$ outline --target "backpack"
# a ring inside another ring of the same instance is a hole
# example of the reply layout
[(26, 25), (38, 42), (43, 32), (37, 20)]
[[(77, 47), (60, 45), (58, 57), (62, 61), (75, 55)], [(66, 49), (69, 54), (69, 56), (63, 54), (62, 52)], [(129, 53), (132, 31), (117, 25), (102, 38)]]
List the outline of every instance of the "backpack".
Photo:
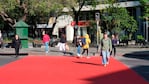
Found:
[(84, 38), (81, 39), (82, 45), (85, 45), (86, 43), (86, 39)]

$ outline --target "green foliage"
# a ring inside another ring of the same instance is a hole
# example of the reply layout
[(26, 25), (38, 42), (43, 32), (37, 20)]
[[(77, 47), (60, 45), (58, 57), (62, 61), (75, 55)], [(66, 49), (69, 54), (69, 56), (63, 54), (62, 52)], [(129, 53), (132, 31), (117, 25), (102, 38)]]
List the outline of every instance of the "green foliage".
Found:
[(123, 36), (119, 39), (124, 40), (128, 40), (128, 36), (126, 35), (124, 36)]
[(57, 1), (53, 0), (30, 0), (26, 3), (28, 3), (27, 9), (28, 7), (28, 13), (31, 15), (43, 15), (41, 16), (46, 15), (47, 15), (51, 12), (49, 11), (54, 11), (52, 10), (57, 11), (58, 11), (62, 10), (63, 6), (61, 3), (61, 0), (55, 0)]
[(0, 9), (0, 11), (4, 11), (4, 10), (8, 12), (15, 9), (16, 5), (18, 5), (16, 1), (17, 0), (0, 0), (0, 6), (1, 4)]
[(128, 24), (125, 25), (127, 25), (126, 29), (127, 27), (127, 32), (132, 33), (136, 31), (138, 27), (137, 28), (137, 23), (135, 19), (134, 21), (134, 19), (131, 15), (128, 19)]
[(0, 11), (4, 10), (3, 9), (2, 3), (0, 1)]
[(126, 8), (119, 7), (119, 4), (118, 4), (115, 6), (114, 4), (116, 0), (109, 0), (112, 2), (107, 2), (111, 5), (108, 7), (103, 12), (102, 19), (105, 23), (106, 26), (104, 27), (107, 27), (103, 29), (106, 29), (113, 33), (118, 33), (119, 35), (120, 31), (124, 30), (125, 31), (129, 34), (131, 34), (127, 36), (130, 36), (137, 31), (138, 28), (136, 20), (131, 16), (130, 17), (129, 13)]
[(4, 38), (3, 41), (5, 43), (11, 43), (12, 39), (8, 38)]
[(137, 40), (140, 41), (144, 41), (145, 40), (143, 36), (141, 35), (137, 35)]
[(91, 32), (92, 30), (92, 33), (95, 33), (97, 30), (97, 26), (96, 22), (92, 20), (91, 22), (90, 20), (90, 27), (92, 28), (89, 28)]
[(126, 35), (122, 35), (124, 36), (120, 36), (120, 43), (126, 43), (126, 45), (128, 45), (129, 37)]
[(15, 1), (17, 0), (0, 0), (0, 12), (2, 13), (3, 12), (7, 13), (7, 14), (12, 16), (15, 17), (14, 13), (16, 12), (15, 8), (16, 10), (16, 6), (17, 8), (19, 4)]
[[(66, 5), (64, 5), (64, 1), (62, 0), (0, 0), (0, 12), (4, 11), (6, 13), (12, 18), (18, 19), (23, 16), (23, 15), (27, 13), (30, 16), (42, 16), (49, 15), (50, 11), (52, 11), (61, 12), (63, 8)], [(73, 1), (74, 0), (65, 0), (66, 3), (65, 4), (67, 4)]]
[(140, 0), (141, 3), (143, 8), (143, 18), (147, 20), (149, 20), (149, 0)]
[(96, 6), (97, 5), (101, 2), (98, 0), (85, 0), (85, 5), (93, 5), (91, 6), (95, 8)]

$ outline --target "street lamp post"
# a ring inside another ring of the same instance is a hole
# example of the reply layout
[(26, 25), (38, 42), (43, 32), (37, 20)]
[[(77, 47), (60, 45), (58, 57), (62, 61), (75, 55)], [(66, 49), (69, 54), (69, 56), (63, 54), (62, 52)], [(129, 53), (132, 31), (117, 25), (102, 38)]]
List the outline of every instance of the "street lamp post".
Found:
[(98, 12), (96, 13), (95, 13), (96, 25), (97, 29), (96, 27), (97, 31), (96, 30), (97, 35), (97, 47), (96, 45), (97, 49), (97, 53), (98, 52), (99, 44), (99, 25), (100, 17), (100, 13)]
[(148, 30), (149, 27), (147, 19), (146, 20), (146, 37), (147, 43), (149, 39), (148, 38), (148, 34), (149, 28)]
[(96, 24), (97, 29), (96, 27), (97, 30), (96, 32), (97, 36), (97, 51), (98, 53), (99, 43), (99, 31), (98, 33), (99, 29), (98, 31), (98, 25), (99, 21), (97, 19)]

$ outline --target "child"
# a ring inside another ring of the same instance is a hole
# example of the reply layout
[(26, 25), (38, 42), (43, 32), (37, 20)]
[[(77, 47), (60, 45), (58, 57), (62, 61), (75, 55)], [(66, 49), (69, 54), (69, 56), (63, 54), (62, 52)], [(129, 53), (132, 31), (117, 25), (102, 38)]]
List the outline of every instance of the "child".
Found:
[(78, 38), (77, 43), (77, 56), (80, 57), (81, 57), (81, 49), (82, 43), (80, 38)]
[[(83, 36), (84, 40), (85, 41), (84, 44), (82, 45), (82, 48), (83, 48), (82, 56), (86, 52), (87, 55), (86, 58), (90, 58), (90, 56), (88, 56), (88, 51), (89, 51), (89, 45), (91, 42), (90, 38), (88, 34), (86, 34), (85, 36)], [(83, 40), (82, 41), (83, 41)], [(83, 42), (82, 43), (83, 43)]]

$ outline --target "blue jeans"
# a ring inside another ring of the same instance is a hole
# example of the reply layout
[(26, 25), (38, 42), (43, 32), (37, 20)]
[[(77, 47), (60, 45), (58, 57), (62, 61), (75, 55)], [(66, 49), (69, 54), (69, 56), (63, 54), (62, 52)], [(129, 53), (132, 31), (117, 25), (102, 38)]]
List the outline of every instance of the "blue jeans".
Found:
[(48, 52), (49, 52), (49, 42), (45, 42), (45, 51)]
[(77, 48), (77, 54), (81, 54), (81, 47), (80, 44)]
[(108, 60), (109, 62), (110, 52), (108, 50), (102, 50), (102, 64), (107, 64)]

